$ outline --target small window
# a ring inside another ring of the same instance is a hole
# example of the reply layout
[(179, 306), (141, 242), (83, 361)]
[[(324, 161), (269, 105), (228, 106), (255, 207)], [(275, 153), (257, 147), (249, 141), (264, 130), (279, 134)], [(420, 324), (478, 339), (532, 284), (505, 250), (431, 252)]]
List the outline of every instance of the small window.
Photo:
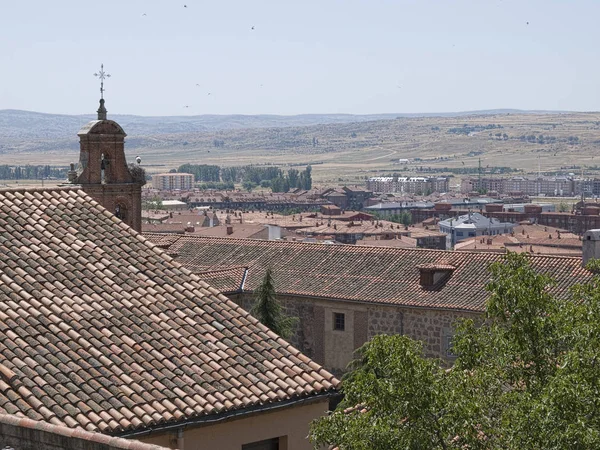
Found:
[(344, 331), (345, 329), (345, 314), (343, 313), (334, 313), (333, 320), (333, 329), (339, 331)]
[(275, 439), (270, 439), (262, 441), (246, 444), (242, 445), (242, 450), (279, 450), (280, 446), (279, 445), (279, 438), (273, 438)]
[(453, 344), (453, 336), (449, 335), (447, 335), (443, 337), (443, 350), (444, 352), (446, 357), (451, 358), (456, 358), (457, 355), (454, 353)]

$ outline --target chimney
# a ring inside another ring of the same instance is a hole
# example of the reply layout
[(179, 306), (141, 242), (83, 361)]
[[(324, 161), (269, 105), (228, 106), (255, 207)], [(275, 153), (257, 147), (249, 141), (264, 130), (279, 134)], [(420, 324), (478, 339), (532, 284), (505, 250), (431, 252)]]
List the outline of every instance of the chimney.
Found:
[(582, 264), (584, 268), (591, 259), (600, 259), (600, 229), (592, 229), (584, 233), (583, 238), (582, 244), (583, 258)]
[(443, 263), (429, 263), (416, 266), (420, 273), (420, 285), (425, 288), (432, 287), (442, 281), (444, 281), (451, 276), (456, 267), (452, 265)]
[(77, 178), (77, 172), (75, 169), (75, 165), (74, 163), (70, 163), (70, 169), (68, 173), (68, 181), (71, 183), (75, 183), (75, 182)]
[(233, 234), (233, 226), (227, 226), (226, 230), (226, 234), (229, 235)]

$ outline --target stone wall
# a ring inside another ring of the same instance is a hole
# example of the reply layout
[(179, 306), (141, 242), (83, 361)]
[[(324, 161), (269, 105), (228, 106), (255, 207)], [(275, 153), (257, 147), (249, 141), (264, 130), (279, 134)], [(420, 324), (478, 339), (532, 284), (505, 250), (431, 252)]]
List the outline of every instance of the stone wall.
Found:
[(382, 334), (386, 334), (390, 335), (395, 334), (403, 334), (403, 317), (402, 310), (397, 307), (388, 307), (374, 306), (368, 308), (368, 338), (369, 340), (376, 335)]
[[(307, 356), (319, 363), (323, 363), (314, 358), (315, 354), (315, 341), (318, 340), (315, 336), (314, 318), (315, 320), (314, 304), (309, 301), (303, 301), (298, 298), (283, 296), (278, 296), (278, 299), (281, 303), (283, 311), (286, 316), (298, 318), (293, 330), (293, 334), (288, 340), (291, 344)], [(247, 311), (251, 310), (254, 303), (254, 298), (252, 294), (235, 294), (228, 297)]]
[[(447, 310), (410, 308), (394, 305), (377, 305), (364, 302), (354, 302), (339, 300), (318, 299), (298, 296), (281, 295), (277, 296), (287, 315), (299, 318), (292, 337), (288, 340), (294, 346), (328, 370), (338, 375), (346, 369), (346, 364), (353, 358), (353, 352), (375, 336), (382, 334), (403, 334), (424, 343), (424, 350), (427, 356), (445, 359), (451, 362), (453, 355), (448, 350), (454, 332), (453, 325), (458, 318), (478, 318), (480, 314)], [(330, 317), (334, 311), (346, 314), (347, 329), (343, 335), (338, 332), (332, 332)], [(241, 298), (231, 297), (246, 310), (250, 310), (254, 300), (250, 294), (243, 294)]]
[(424, 344), (424, 350), (427, 356), (448, 359), (452, 359), (452, 354), (447, 350), (448, 342), (454, 334), (453, 325), (458, 318), (471, 318), (476, 319), (482, 317), (480, 314), (464, 312), (459, 312), (443, 310), (425, 309), (409, 309), (407, 308), (403, 310), (403, 317), (404, 333), (414, 339), (421, 340)]

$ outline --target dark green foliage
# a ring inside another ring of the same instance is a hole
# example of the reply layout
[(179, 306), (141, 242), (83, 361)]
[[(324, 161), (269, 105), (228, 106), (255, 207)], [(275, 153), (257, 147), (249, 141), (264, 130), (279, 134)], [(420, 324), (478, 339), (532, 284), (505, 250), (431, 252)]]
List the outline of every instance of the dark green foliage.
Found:
[(471, 133), (481, 132), (482, 131), (492, 129), (503, 128), (503, 125), (491, 124), (487, 125), (483, 126), (484, 125), (479, 125), (469, 126), (465, 124), (463, 127), (457, 127), (448, 129), (448, 133), (463, 135), (467, 135)]
[(304, 171), (300, 172), (296, 169), (289, 169), (287, 175), (282, 174), (272, 181), (272, 192), (287, 192), (291, 189), (300, 189), (309, 190), (312, 186), (312, 178), (311, 173), (312, 169), (309, 164)]
[(210, 182), (220, 182), (220, 167), (215, 165), (206, 165), (184, 164), (179, 167), (177, 171), (181, 173), (190, 173), (195, 175), (195, 181)]
[(203, 190), (211, 189), (220, 190), (233, 190), (235, 187), (233, 183), (227, 182), (207, 182), (199, 185), (199, 188)]
[(297, 322), (297, 318), (287, 316), (283, 313), (282, 308), (277, 299), (273, 280), (272, 269), (268, 268), (266, 271), (261, 284), (255, 292), (255, 303), (250, 313), (263, 324), (280, 336), (284, 338), (290, 337)]
[[(453, 353), (458, 355), (452, 369), (448, 370), (434, 360), (424, 358), (420, 344), (404, 336), (377, 336), (360, 349), (352, 371), (343, 381), (344, 402), (334, 413), (313, 423), (310, 438), (315, 445), (336, 444), (341, 449), (583, 449), (600, 448), (600, 297), (600, 276), (573, 289), (571, 301), (559, 299), (552, 293), (553, 279), (533, 270), (526, 255), (509, 253), (503, 262), (491, 265), (490, 295), (484, 322), (479, 324), (471, 320), (458, 321), (453, 342)], [(344, 412), (344, 408), (357, 406), (363, 411)], [(600, 270), (600, 264), (593, 262), (591, 268)]]
[(403, 224), (404, 226), (408, 226), (412, 224), (412, 217), (410, 212), (408, 211), (402, 211), (401, 213), (392, 215), (389, 219), (391, 222)]
[(159, 196), (155, 196), (150, 199), (146, 198), (145, 197), (142, 201), (142, 209), (145, 210), (160, 210), (164, 209), (163, 203), (161, 198)]
[(273, 192), (287, 192), (291, 189), (299, 188), (309, 190), (312, 186), (311, 167), (309, 164), (305, 170), (301, 172), (293, 168), (288, 171), (287, 176), (279, 167), (273, 166), (266, 166), (250, 165), (244, 166), (222, 167), (215, 165), (206, 165), (184, 164), (177, 169), (178, 172), (185, 173), (191, 173), (195, 175), (195, 180), (207, 183), (225, 183), (233, 189), (234, 183), (242, 183), (244, 188), (248, 190), (250, 186), (254, 187), (260, 185), (264, 187), (268, 184), (272, 188)]
[(20, 166), (0, 165), (0, 179), (5, 180), (36, 179), (49, 178), (64, 179), (67, 177), (68, 167), (54, 167), (47, 165), (32, 165)]
[(242, 183), (242, 187), (249, 192), (251, 192), (257, 185), (257, 184), (251, 181), (245, 181)]
[(300, 172), (296, 169), (293, 168), (288, 170), (288, 177), (289, 185), (293, 187), (300, 187), (298, 186), (299, 176)]

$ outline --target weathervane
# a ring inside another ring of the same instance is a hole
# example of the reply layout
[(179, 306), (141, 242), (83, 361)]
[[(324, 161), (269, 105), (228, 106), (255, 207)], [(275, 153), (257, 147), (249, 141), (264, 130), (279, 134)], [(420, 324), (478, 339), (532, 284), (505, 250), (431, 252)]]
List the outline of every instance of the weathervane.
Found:
[(103, 94), (104, 90), (103, 85), (105, 78), (107, 78), (111, 77), (111, 75), (104, 72), (103, 65), (104, 64), (101, 64), (101, 68), (99, 72), (93, 74), (100, 79), (101, 83), (100, 91), (101, 93), (101, 99), (103, 99)]

